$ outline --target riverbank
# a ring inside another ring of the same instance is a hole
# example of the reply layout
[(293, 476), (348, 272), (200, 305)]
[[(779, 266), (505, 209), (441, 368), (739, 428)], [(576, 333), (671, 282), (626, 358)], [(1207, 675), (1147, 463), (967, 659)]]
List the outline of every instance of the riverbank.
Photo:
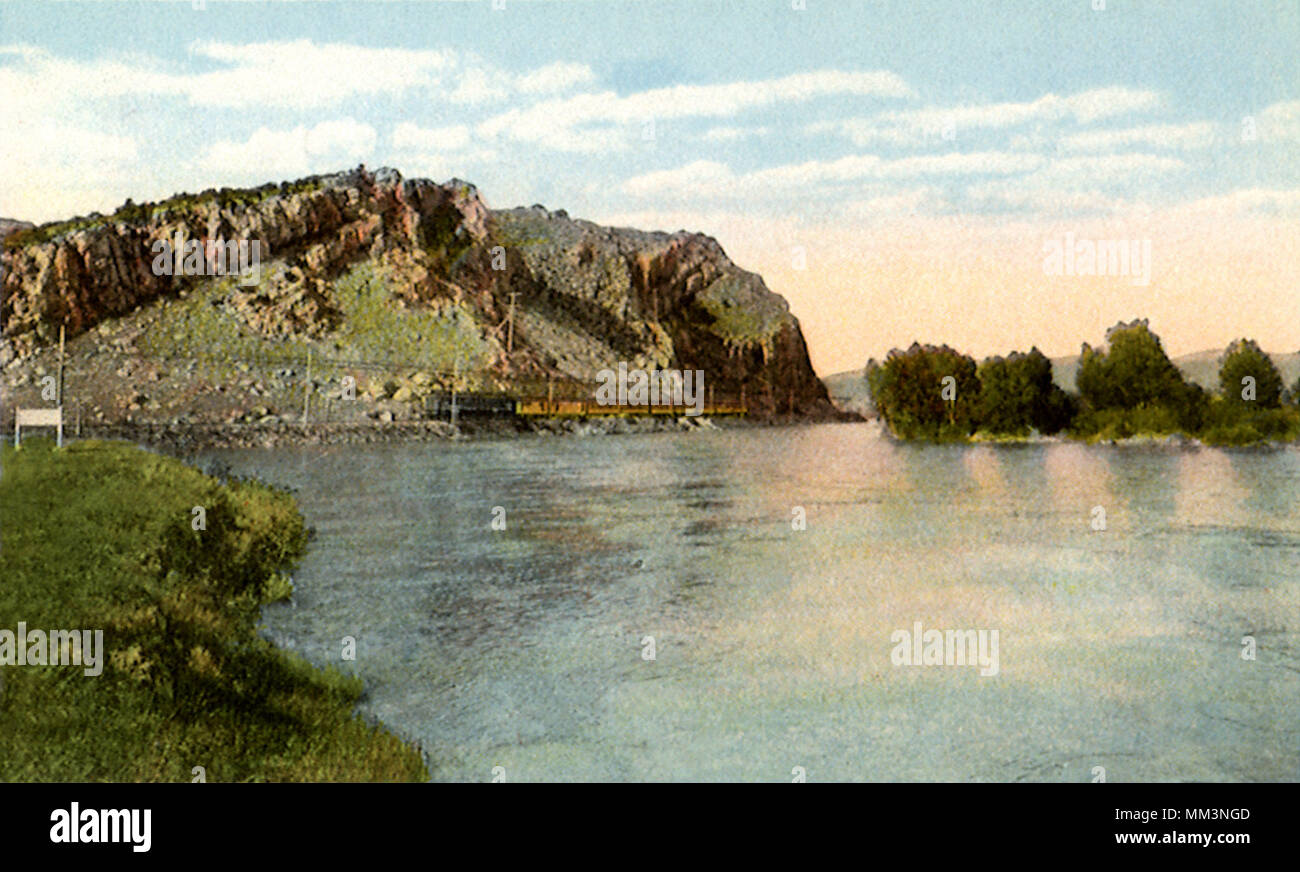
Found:
[[(591, 436), (729, 429), (742, 429), (826, 422), (776, 419), (756, 421), (740, 417), (712, 418), (705, 416), (575, 417), (463, 416), (455, 427), (443, 420), (402, 420), (312, 424), (306, 425), (282, 418), (262, 423), (227, 423), (124, 422), (83, 427), (83, 438), (126, 441), (174, 451), (187, 451), (235, 447), (270, 447), (304, 444), (366, 444), (392, 442), (435, 442), (466, 439), (507, 438), (531, 435), (560, 435)], [(843, 421), (857, 421), (857, 416), (849, 415)]]
[(261, 606), (290, 596), (290, 571), (306, 549), (309, 533), (292, 495), (252, 480), (221, 482), (179, 462), (124, 443), (79, 440), (59, 450), (44, 438), (1, 449), (0, 631), (75, 630), (102, 631), (97, 675), (64, 665), (13, 665), (0, 636), (0, 781), (422, 781), (428, 778), (420, 749), (354, 714), (362, 682), (335, 670), (318, 670), (296, 655), (277, 648), (258, 633)]

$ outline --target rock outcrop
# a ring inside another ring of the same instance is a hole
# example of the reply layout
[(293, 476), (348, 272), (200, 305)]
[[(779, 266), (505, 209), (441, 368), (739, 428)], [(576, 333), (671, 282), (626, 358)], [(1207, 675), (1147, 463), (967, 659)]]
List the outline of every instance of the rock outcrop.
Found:
[[(18, 226), (6, 234), (3, 256), (3, 354), (13, 368), (56, 339), (61, 324), (72, 338), (98, 327), (97, 340), (121, 318), (143, 307), (183, 298), (192, 289), (224, 281), (221, 304), (247, 331), (270, 341), (344, 339), (347, 326), (335, 281), (358, 264), (371, 264), (385, 277), (393, 308), (431, 312), (450, 305), (469, 313), (500, 379), (561, 376), (585, 381), (625, 360), (630, 367), (700, 369), (718, 395), (744, 395), (753, 416), (833, 416), (824, 386), (813, 373), (798, 323), (782, 298), (768, 291), (760, 277), (735, 266), (714, 239), (696, 233), (665, 233), (603, 227), (539, 207), (492, 212), (470, 183), (405, 179), (392, 169), (361, 169), (250, 190), (181, 195), (157, 204), (127, 204), (111, 216), (94, 216), (40, 227)], [(212, 242), (257, 243), (261, 261), (254, 281), (212, 274)], [(203, 275), (159, 268), (159, 257), (193, 240), (203, 243)], [(513, 306), (511, 339), (502, 332)]]

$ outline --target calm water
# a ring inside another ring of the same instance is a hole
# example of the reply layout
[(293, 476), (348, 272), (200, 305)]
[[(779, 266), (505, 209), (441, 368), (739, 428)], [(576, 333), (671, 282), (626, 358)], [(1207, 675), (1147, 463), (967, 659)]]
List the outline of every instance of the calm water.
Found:
[[(272, 637), (318, 663), (339, 663), (342, 636), (357, 638), (357, 661), (340, 665), (365, 679), (363, 710), (429, 750), (435, 779), (487, 781), (499, 765), (509, 780), (786, 780), (801, 766), (810, 780), (1088, 781), (1101, 765), (1108, 780), (1300, 780), (1300, 450), (1242, 453), (1065, 444), (1005, 447), (900, 446), (879, 438), (869, 424), (586, 438), (534, 438), (458, 444), (219, 451), (233, 469), (294, 487), (317, 537), (297, 574), (295, 603), (264, 612)], [(916, 621), (926, 628), (999, 630), (999, 675), (981, 678), (977, 667), (894, 667), (890, 634)], [(1240, 658), (1246, 633), (1258, 640), (1258, 660)], [(508, 530), (492, 531), (493, 506), (504, 507)], [(791, 529), (794, 506), (806, 510), (807, 530)], [(1105, 509), (1107, 530), (1092, 530), (1094, 505)], [(655, 660), (643, 659), (645, 637), (654, 637)]]

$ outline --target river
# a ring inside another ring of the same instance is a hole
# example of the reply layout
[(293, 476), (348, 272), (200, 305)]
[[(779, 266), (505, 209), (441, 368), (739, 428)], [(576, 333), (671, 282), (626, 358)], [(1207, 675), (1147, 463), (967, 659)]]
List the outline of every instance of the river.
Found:
[[(277, 447), (206, 452), (236, 471), (294, 488), (316, 537), (295, 577), (295, 601), (263, 611), (269, 637), (318, 664), (338, 666), (365, 679), (361, 710), (428, 750), (434, 780), (507, 781), (1243, 781), (1300, 779), (1300, 448), (1255, 452), (1059, 443), (994, 446), (899, 445), (864, 424), (592, 437), (531, 437), (436, 444)], [(998, 631), (997, 671), (970, 665), (896, 666), (894, 632), (922, 628)], [(356, 660), (340, 660), (345, 635), (356, 639)]]

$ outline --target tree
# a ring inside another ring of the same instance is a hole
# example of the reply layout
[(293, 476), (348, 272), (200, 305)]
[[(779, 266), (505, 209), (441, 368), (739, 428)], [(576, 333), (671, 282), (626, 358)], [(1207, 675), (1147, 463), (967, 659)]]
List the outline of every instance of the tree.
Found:
[(936, 439), (966, 436), (973, 432), (980, 392), (975, 360), (944, 345), (938, 347), (914, 343), (907, 351), (891, 350), (882, 365), (874, 360), (868, 362), (866, 374), (873, 405), (895, 434), (901, 437)]
[(1251, 339), (1239, 339), (1229, 345), (1220, 361), (1219, 379), (1221, 393), (1225, 401), (1234, 405), (1251, 405), (1257, 408), (1276, 408), (1280, 407), (1283, 384), (1282, 376), (1270, 357)]
[(992, 433), (1024, 435), (1032, 428), (1047, 434), (1058, 432), (1068, 425), (1073, 414), (1073, 400), (1053, 381), (1051, 361), (1035, 347), (1027, 354), (1014, 352), (1006, 358), (996, 357), (986, 359), (978, 369), (981, 393), (977, 416), (980, 427)]
[(1110, 348), (1104, 353), (1083, 345), (1078, 378), (1078, 387), (1082, 401), (1094, 409), (1120, 408), (1131, 409), (1143, 405), (1178, 405), (1186, 400), (1187, 386), (1181, 373), (1164, 352), (1159, 338), (1149, 330), (1147, 321), (1143, 319), (1128, 323), (1120, 323), (1108, 330), (1106, 336)]
[[(1083, 344), (1077, 380), (1081, 404), (1085, 413), (1085, 430), (1106, 421), (1120, 422), (1121, 433), (1127, 429), (1161, 429), (1176, 428), (1194, 432), (1203, 425), (1207, 406), (1206, 392), (1197, 385), (1186, 382), (1181, 373), (1165, 353), (1158, 337), (1149, 329), (1147, 320), (1116, 324), (1106, 334), (1108, 349), (1102, 352)], [(1141, 421), (1141, 426), (1128, 427), (1132, 423)], [(1140, 415), (1128, 414), (1142, 410)]]

